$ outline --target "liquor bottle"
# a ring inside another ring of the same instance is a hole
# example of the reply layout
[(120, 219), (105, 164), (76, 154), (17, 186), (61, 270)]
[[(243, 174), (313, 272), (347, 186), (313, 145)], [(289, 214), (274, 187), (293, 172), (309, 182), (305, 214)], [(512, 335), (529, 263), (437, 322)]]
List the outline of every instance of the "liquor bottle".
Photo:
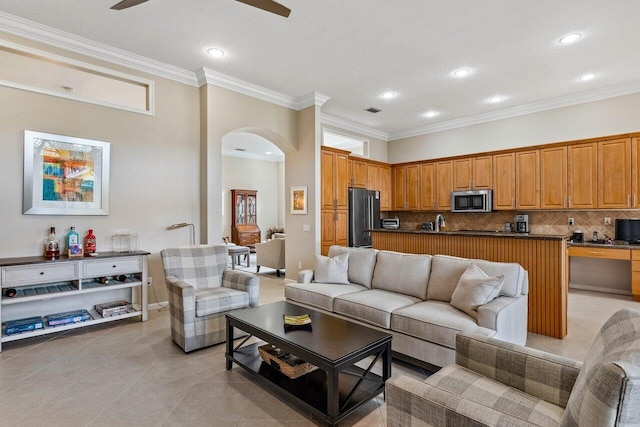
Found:
[(109, 283), (109, 279), (106, 277), (98, 277), (100, 278), (95, 279), (99, 282), (103, 284), (107, 284)]
[(69, 251), (71, 247), (71, 245), (78, 245), (79, 243), (79, 236), (77, 232), (76, 233), (75, 228), (76, 227), (72, 226), (66, 236), (66, 245), (67, 251)]
[(60, 257), (59, 241), (58, 241), (55, 230), (55, 227), (50, 227), (49, 237), (45, 241), (44, 249), (44, 254), (46, 259), (56, 259)]
[(116, 279), (121, 282), (127, 282), (129, 277), (123, 274), (122, 274), (117, 276), (116, 275)]
[(87, 234), (84, 239), (84, 250), (85, 256), (90, 256), (96, 252), (96, 238), (94, 234), (92, 229), (89, 229)]

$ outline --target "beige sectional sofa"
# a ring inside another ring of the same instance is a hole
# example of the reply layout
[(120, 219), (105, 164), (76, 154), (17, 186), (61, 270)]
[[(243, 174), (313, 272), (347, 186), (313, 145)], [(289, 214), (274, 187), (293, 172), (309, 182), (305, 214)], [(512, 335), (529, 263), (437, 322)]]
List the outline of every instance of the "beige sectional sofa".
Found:
[[(300, 271), (297, 283), (286, 284), (285, 297), (290, 302), (326, 311), (377, 328), (390, 331), (393, 335), (392, 348), (395, 353), (436, 366), (444, 366), (454, 362), (456, 336), (458, 332), (474, 333), (519, 344), (525, 344), (527, 335), (527, 306), (528, 278), (527, 273), (519, 264), (467, 259), (440, 255), (420, 255), (336, 246), (331, 246), (329, 253), (329, 258), (348, 253), (348, 284), (321, 283), (313, 281), (314, 272), (310, 270)], [(505, 275), (498, 297), (480, 307), (471, 316), (451, 305), (452, 296), (461, 277), (472, 263), (489, 276)]]

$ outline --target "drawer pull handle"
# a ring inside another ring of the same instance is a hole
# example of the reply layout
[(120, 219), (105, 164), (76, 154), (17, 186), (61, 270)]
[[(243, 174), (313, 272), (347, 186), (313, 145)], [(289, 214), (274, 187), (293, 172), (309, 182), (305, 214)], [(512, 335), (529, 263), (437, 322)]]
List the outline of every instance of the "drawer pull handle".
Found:
[(40, 272), (40, 275), (44, 275), (45, 273), (44, 272)]
[(113, 265), (112, 268), (116, 268), (116, 265)]

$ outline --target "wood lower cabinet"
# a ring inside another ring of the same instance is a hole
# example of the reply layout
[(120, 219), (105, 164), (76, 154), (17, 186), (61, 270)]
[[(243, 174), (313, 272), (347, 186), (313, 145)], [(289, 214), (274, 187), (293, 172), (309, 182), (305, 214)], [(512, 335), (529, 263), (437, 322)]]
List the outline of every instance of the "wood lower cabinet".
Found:
[(321, 255), (327, 255), (330, 246), (333, 245), (348, 246), (348, 210), (322, 210), (321, 215)]
[(494, 184), (493, 199), (493, 210), (515, 210), (515, 153), (506, 153), (504, 154), (498, 154), (493, 156), (493, 180)]
[(624, 209), (633, 207), (631, 197), (632, 192), (631, 169), (631, 138), (623, 138), (612, 140), (602, 141), (598, 142), (598, 183), (597, 187), (598, 197), (598, 207), (608, 209)]
[(567, 146), (562, 146), (543, 149), (540, 150), (540, 209), (565, 209), (567, 206)]

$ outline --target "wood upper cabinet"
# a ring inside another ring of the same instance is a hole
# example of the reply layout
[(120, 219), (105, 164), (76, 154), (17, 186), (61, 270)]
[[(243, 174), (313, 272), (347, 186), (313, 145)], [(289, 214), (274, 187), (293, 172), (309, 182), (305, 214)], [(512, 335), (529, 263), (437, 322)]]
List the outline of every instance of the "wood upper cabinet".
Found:
[(492, 173), (493, 167), (493, 159), (491, 155), (484, 156), (473, 157), (472, 168), (472, 187), (475, 189), (493, 189), (493, 177)]
[(370, 190), (375, 190), (380, 191), (379, 176), (379, 169), (377, 164), (373, 163), (366, 163), (366, 169), (367, 173), (366, 188)]
[(472, 158), (464, 158), (462, 159), (457, 159), (453, 160), (453, 190), (467, 190), (472, 188)]
[(540, 154), (539, 150), (516, 152), (516, 209), (540, 209)]
[(632, 139), (632, 204), (632, 208), (638, 208), (640, 205), (640, 140), (640, 136)]
[(497, 154), (493, 156), (493, 210), (515, 210), (515, 153), (505, 153), (503, 154)]
[(555, 147), (540, 149), (540, 209), (563, 209), (567, 208), (567, 146), (561, 146)]
[(367, 161), (353, 158), (349, 160), (350, 168), (350, 186), (358, 188), (368, 188), (367, 177)]
[(453, 160), (453, 190), (488, 189), (492, 189), (492, 156), (479, 156)]
[(612, 140), (602, 141), (598, 142), (598, 178), (597, 182), (598, 200), (598, 208), (604, 208), (620, 209), (629, 208), (632, 206), (631, 196), (632, 192), (631, 171), (631, 138), (623, 138)]
[(423, 163), (419, 165), (419, 174), (420, 190), (419, 199), (420, 201), (419, 206), (420, 210), (434, 210), (436, 206), (435, 163)]
[(419, 210), (419, 165), (411, 165), (397, 166), (393, 168), (393, 186), (394, 190), (393, 195), (393, 210)]
[(348, 209), (349, 165), (348, 152), (339, 150), (333, 150), (323, 147), (321, 151), (321, 209)]
[(451, 192), (453, 189), (453, 162), (450, 161), (435, 162), (436, 202), (435, 210), (447, 210), (451, 208)]
[(391, 166), (387, 165), (378, 165), (379, 190), (380, 192), (380, 207), (381, 211), (392, 211), (392, 170)]
[(598, 145), (596, 142), (568, 146), (567, 150), (568, 168), (567, 180), (568, 208), (573, 209), (598, 208), (598, 203), (597, 199), (598, 195), (597, 187), (598, 177), (597, 169), (598, 165), (597, 155), (598, 153)]

